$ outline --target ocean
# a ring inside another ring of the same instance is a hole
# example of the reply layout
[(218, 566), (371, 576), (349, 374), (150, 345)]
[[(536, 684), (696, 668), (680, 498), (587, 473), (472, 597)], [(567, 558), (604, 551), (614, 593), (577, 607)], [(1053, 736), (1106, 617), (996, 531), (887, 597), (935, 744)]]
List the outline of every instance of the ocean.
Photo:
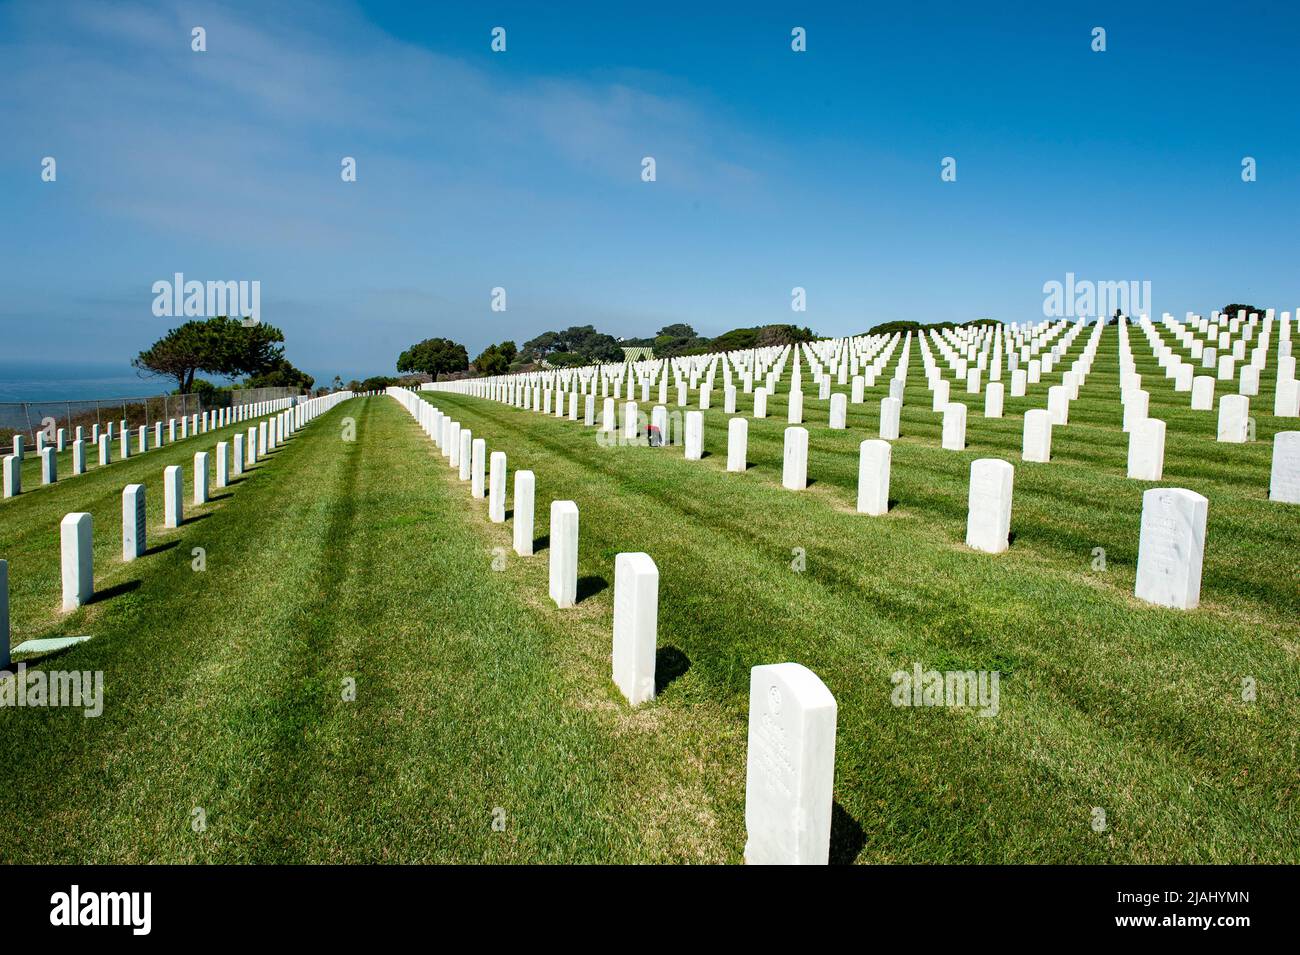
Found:
[(0, 402), (49, 401), (154, 396), (172, 392), (177, 385), (173, 379), (142, 377), (127, 363), (43, 362), (0, 362)]

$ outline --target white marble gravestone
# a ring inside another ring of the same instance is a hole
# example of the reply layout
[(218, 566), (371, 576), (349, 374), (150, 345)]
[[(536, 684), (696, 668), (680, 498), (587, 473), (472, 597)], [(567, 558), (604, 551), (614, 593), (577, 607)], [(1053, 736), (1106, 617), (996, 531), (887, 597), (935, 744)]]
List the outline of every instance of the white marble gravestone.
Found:
[(8, 498), (14, 497), (21, 493), (21, 459), (12, 453), (3, 458), (3, 497)]
[(1271, 469), (1269, 500), (1300, 505), (1300, 431), (1281, 431), (1274, 435)]
[(194, 505), (202, 505), (208, 503), (209, 495), (209, 465), (210, 457), (209, 452), (198, 452), (194, 454), (193, 501)]
[(847, 398), (843, 392), (837, 392), (832, 395), (830, 400), (829, 421), (829, 427), (834, 430), (842, 430), (846, 429), (847, 413)]
[(72, 443), (72, 474), (77, 475), (85, 474), (86, 470), (85, 440), (79, 438)]
[(1152, 488), (1144, 493), (1142, 510), (1135, 595), (1140, 599), (1161, 606), (1179, 609), (1195, 609), (1199, 603), (1208, 503), (1205, 497), (1190, 490), (1178, 488)]
[(147, 545), (146, 493), (144, 484), (130, 484), (125, 487), (122, 494), (122, 521), (123, 561), (132, 561), (144, 555)]
[(762, 387), (754, 389), (754, 403), (753, 418), (766, 418), (767, 414), (767, 390)]
[(216, 460), (215, 485), (218, 489), (228, 487), (230, 472), (229, 465), (229, 442), (223, 441), (216, 445)]
[(168, 528), (180, 527), (183, 521), (183, 474), (180, 466), (169, 466), (164, 469), (164, 526)]
[(787, 423), (795, 425), (802, 424), (803, 412), (803, 395), (801, 391), (794, 390), (789, 393), (788, 406)]
[(647, 553), (617, 553), (615, 564), (612, 673), (614, 683), (633, 706), (654, 698), (657, 639), (657, 620), (659, 573), (657, 567)]
[(857, 511), (874, 516), (885, 515), (888, 510), (888, 502), (892, 448), (888, 441), (881, 439), (867, 439), (860, 443)]
[(792, 426), (785, 429), (784, 440), (782, 485), (787, 489), (798, 490), (806, 489), (808, 456), (808, 432), (804, 427)]
[(1229, 394), (1222, 397), (1219, 403), (1219, 413), (1217, 425), (1217, 441), (1228, 443), (1246, 443), (1248, 435), (1249, 398), (1239, 394)]
[(1030, 409), (1024, 414), (1022, 446), (1022, 459), (1030, 462), (1045, 463), (1050, 462), (1052, 422), (1050, 412), (1045, 409)]
[(93, 595), (93, 520), (91, 514), (82, 511), (65, 515), (60, 525), (61, 551), (62, 607), (64, 611), (73, 610), (88, 601)]
[(950, 386), (946, 380), (940, 380), (935, 383), (932, 394), (932, 412), (941, 413), (948, 403), (949, 399)]
[(964, 450), (966, 445), (966, 430), (967, 408), (963, 403), (949, 402), (943, 413), (941, 447), (946, 450)]
[(485, 495), (486, 441), (481, 438), (475, 438), (471, 446), (471, 497), (478, 499), (482, 499)]
[(489, 489), (489, 518), (491, 522), (500, 523), (505, 522), (507, 475), (507, 466), (506, 453), (499, 451), (493, 451), (490, 458)]
[(747, 447), (748, 425), (747, 419), (737, 416), (730, 419), (728, 425), (728, 447), (727, 470), (731, 472), (744, 472), (747, 467)]
[(832, 812), (837, 710), (835, 698), (816, 675), (797, 662), (755, 666), (751, 671), (747, 756), (745, 816), (747, 839), (744, 854), (746, 864), (824, 864), (828, 863)]
[(54, 447), (46, 447), (41, 451), (40, 458), (41, 481), (43, 485), (49, 485), (57, 482), (57, 459)]
[(551, 503), (549, 535), (549, 595), (559, 608), (573, 607), (576, 603), (578, 555), (579, 515), (575, 501), (556, 501)]
[(459, 431), (457, 445), (457, 466), (458, 479), (462, 481), (469, 481), (471, 476), (473, 435), (471, 429), (463, 428)]
[(1000, 382), (990, 382), (986, 389), (985, 395), (984, 418), (999, 419), (1003, 417), (1004, 399), (1004, 385)]
[(1146, 418), (1130, 431), (1127, 462), (1127, 478), (1148, 481), (1158, 481), (1162, 479), (1166, 430), (1166, 423), (1161, 419)]
[(970, 472), (966, 545), (974, 549), (995, 554), (1008, 550), (1012, 499), (1014, 468), (1010, 463), (999, 459), (984, 458), (973, 461)]
[(1192, 410), (1212, 410), (1214, 401), (1215, 378), (1209, 376), (1196, 376), (1193, 380), (1192, 387), (1191, 406)]
[(902, 403), (897, 397), (883, 398), (881, 404), (879, 435), (881, 439), (896, 440), (900, 435), (900, 428)]
[(512, 541), (515, 552), (521, 556), (529, 556), (533, 555), (535, 492), (535, 474), (530, 470), (520, 470), (515, 473), (512, 521)]

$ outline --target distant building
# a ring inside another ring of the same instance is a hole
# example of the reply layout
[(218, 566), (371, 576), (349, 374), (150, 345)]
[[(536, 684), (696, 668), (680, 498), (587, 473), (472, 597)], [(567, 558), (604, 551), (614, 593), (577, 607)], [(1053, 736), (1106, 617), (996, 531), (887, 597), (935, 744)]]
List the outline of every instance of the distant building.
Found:
[(625, 361), (632, 362), (647, 360), (652, 360), (654, 357), (652, 347), (623, 347)]

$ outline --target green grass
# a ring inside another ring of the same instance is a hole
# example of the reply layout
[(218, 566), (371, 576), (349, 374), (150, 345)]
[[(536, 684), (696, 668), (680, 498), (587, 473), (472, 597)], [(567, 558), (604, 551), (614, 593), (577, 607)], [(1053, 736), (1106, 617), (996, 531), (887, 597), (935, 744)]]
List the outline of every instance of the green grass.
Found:
[[(850, 410), (848, 432), (826, 430), (827, 403), (805, 395), (812, 487), (798, 494), (779, 487), (785, 395), (750, 425), (749, 471), (725, 473), (726, 415), (706, 411), (705, 460), (687, 463), (678, 448), (600, 447), (593, 428), (446, 392), (426, 396), (537, 477), (537, 537), (544, 538), (551, 499), (576, 499), (581, 512), (580, 604), (560, 611), (546, 597), (547, 550), (525, 559), (510, 552), (510, 524), (494, 525), (407, 413), (391, 398), (356, 399), (321, 417), (178, 532), (158, 529), (164, 450), (94, 476), (0, 506), (0, 556), (9, 558), (16, 640), (65, 632), (96, 635), (42, 666), (106, 671), (106, 711), (0, 710), (0, 824), (25, 836), (0, 848), (5, 861), (740, 861), (748, 678), (751, 666), (794, 659), (816, 671), (839, 701), (832, 859), (865, 862), (1297, 862), (1300, 509), (1266, 501), (1272, 433), (1294, 424), (1271, 418), (1272, 372), (1254, 405), (1258, 441), (1242, 446), (1213, 442), (1215, 413), (1191, 412), (1133, 337), (1140, 372), (1169, 431), (1163, 486), (1190, 486), (1211, 501), (1201, 609), (1185, 613), (1146, 606), (1132, 597), (1142, 485), (1125, 479), (1114, 332), (1110, 329), (1067, 428), (1054, 430), (1052, 464), (1019, 461), (1022, 410), (1045, 404), (1046, 380), (992, 422), (971, 402), (967, 452), (939, 450), (939, 415), (930, 412), (917, 348), (893, 460), (890, 515), (873, 519), (854, 513), (858, 441), (875, 436), (885, 380)], [(660, 566), (660, 667), (670, 679), (654, 702), (630, 711), (608, 678), (614, 554), (644, 549)], [(890, 706), (890, 673), (913, 666), (1001, 671), (1001, 714)], [(985, 455), (1016, 464), (1011, 551), (992, 557), (963, 547), (968, 464)], [(63, 618), (58, 612), (57, 518), (79, 508), (95, 513), (99, 585), (119, 592)], [(127, 566), (119, 561), (120, 489), (138, 465), (150, 486), (151, 544), (180, 543)], [(191, 547), (208, 548), (208, 570), (190, 570)], [(343, 416), (357, 419), (357, 441), (340, 440)], [(1258, 702), (1241, 701), (1242, 677), (1255, 678)], [(190, 830), (193, 808), (207, 810), (207, 831)], [(339, 699), (347, 677), (356, 678), (356, 702)], [(791, 569), (793, 549), (806, 550), (806, 571)], [(1106, 549), (1106, 571), (1092, 570), (1095, 547)], [(1092, 830), (1094, 806), (1106, 811), (1106, 830)], [(505, 831), (492, 830), (493, 808), (504, 809)]]

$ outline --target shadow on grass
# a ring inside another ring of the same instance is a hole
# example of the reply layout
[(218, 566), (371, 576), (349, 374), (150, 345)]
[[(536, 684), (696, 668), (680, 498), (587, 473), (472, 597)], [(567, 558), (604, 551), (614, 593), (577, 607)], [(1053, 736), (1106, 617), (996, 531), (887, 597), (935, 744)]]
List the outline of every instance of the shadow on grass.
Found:
[(829, 857), (828, 862), (832, 865), (852, 865), (866, 843), (865, 833), (862, 827), (843, 807), (838, 801), (833, 801), (832, 812)]
[(164, 543), (155, 545), (146, 549), (143, 555), (149, 556), (175, 548), (179, 545), (179, 540), (174, 540)]
[(545, 550), (549, 548), (549, 533), (535, 538), (533, 542), (533, 549), (535, 554), (540, 551)]
[(209, 495), (208, 503), (211, 503), (227, 499), (228, 498), (233, 497), (233, 493), (229, 492), (226, 493)]
[(669, 645), (658, 648), (656, 653), (655, 672), (655, 690), (656, 696), (660, 695), (668, 686), (687, 672), (691, 665), (689, 658), (677, 647)]
[(140, 587), (142, 582), (138, 579), (127, 581), (104, 590), (95, 592), (86, 603), (86, 605), (96, 604), (134, 591)]
[(580, 603), (608, 588), (609, 584), (605, 578), (594, 575), (589, 575), (577, 579), (576, 602)]
[[(43, 665), (56, 659), (82, 646), (81, 642), (55, 650), (30, 655), (24, 654), (21, 660), (12, 660), (8, 669), (0, 668), (0, 674), (15, 674), (17, 663), (22, 662), (28, 669)], [(60, 635), (55, 635), (46, 639), (57, 639)]]

